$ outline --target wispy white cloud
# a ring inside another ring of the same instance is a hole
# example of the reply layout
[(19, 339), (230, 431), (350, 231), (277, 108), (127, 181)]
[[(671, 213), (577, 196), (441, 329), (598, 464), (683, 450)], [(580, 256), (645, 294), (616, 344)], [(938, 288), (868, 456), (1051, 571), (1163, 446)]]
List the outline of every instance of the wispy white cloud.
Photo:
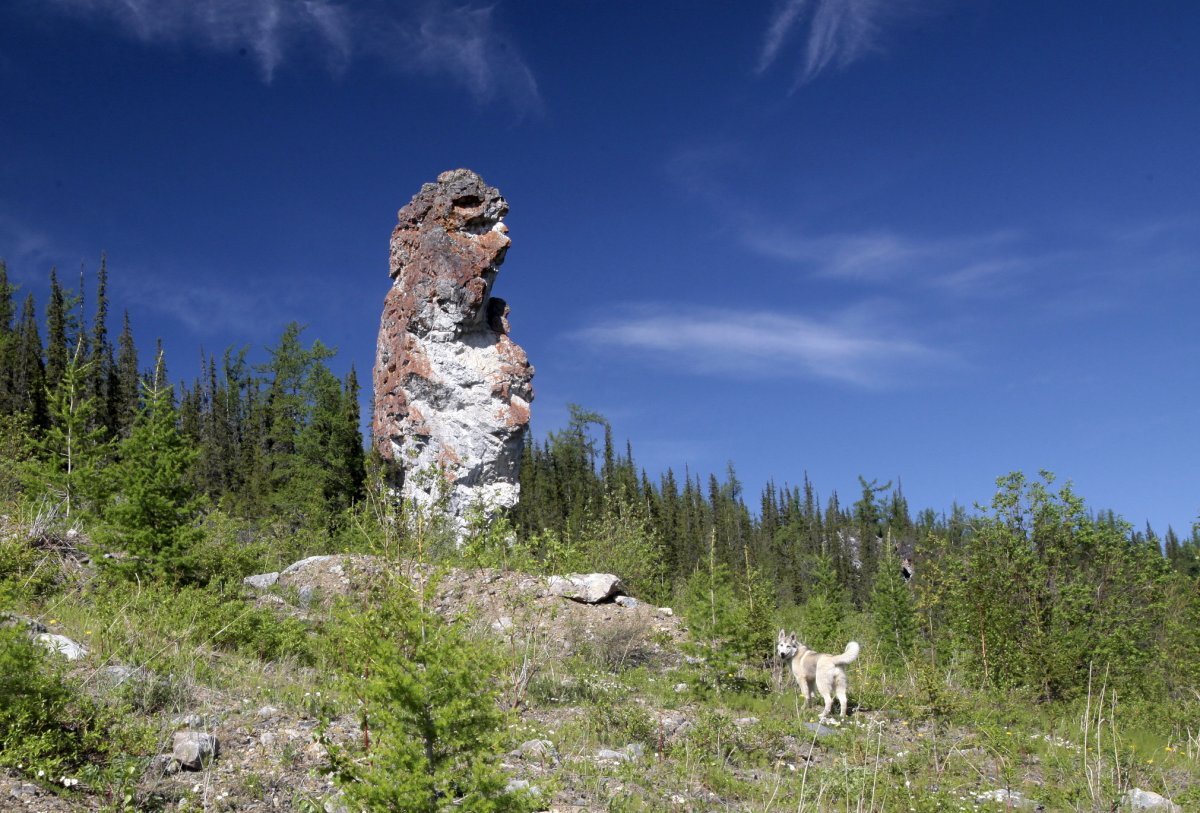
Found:
[(796, 36), (801, 36), (807, 24), (802, 67), (798, 73), (797, 85), (809, 81), (830, 66), (844, 67), (860, 59), (878, 48), (886, 26), (919, 10), (921, 5), (913, 0), (782, 0), (776, 7), (765, 32), (757, 65), (758, 72), (764, 72), (779, 59), (787, 44)]
[(595, 347), (635, 351), (655, 360), (685, 367), (692, 372), (725, 375), (822, 378), (868, 387), (894, 383), (893, 376), (901, 369), (952, 362), (949, 355), (904, 335), (900, 330), (886, 326), (875, 309), (856, 308), (829, 319), (762, 310), (754, 311), (723, 310), (685, 306), (647, 306), (634, 309), (622, 316), (604, 319), (577, 332), (574, 337)]
[(1009, 274), (1016, 274), (1029, 265), (1031, 259), (1021, 252), (1021, 234), (1010, 230), (967, 236), (924, 238), (882, 230), (809, 236), (795, 228), (767, 224), (761, 219), (755, 219), (742, 226), (739, 233), (744, 245), (760, 256), (795, 263), (817, 276), (851, 281), (882, 282), (893, 280), (926, 282), (959, 293), (971, 293)]
[(540, 107), (537, 83), (516, 46), (505, 33), (492, 6), (478, 6), (443, 0), (401, 4), (375, 0), (350, 4), (324, 0), (49, 0), (47, 7), (84, 19), (107, 18), (116, 22), (128, 35), (149, 44), (190, 44), (217, 51), (254, 55), (264, 81), (270, 83), (288, 60), (302, 56), (322, 58), (333, 71), (341, 71), (360, 56), (378, 59), (406, 71), (447, 79), (461, 85), (480, 102), (504, 97), (525, 113)]
[(255, 55), (265, 81), (270, 82), (288, 54), (295, 49), (315, 46), (333, 65), (345, 65), (352, 48), (352, 19), (346, 9), (326, 0), (165, 0), (51, 0), (49, 5), (63, 12), (89, 18), (111, 18), (131, 36), (148, 43), (194, 43), (219, 51), (245, 51)]
[(525, 113), (540, 108), (540, 94), (535, 77), (515, 46), (504, 34), (496, 19), (495, 6), (480, 7), (454, 6), (441, 2), (427, 4), (413, 19), (393, 20), (385, 30), (388, 35), (374, 41), (381, 54), (416, 72), (434, 76), (444, 75), (464, 85), (478, 99), (506, 97), (519, 103)]
[(273, 336), (287, 320), (289, 301), (281, 302), (277, 291), (271, 291), (265, 283), (230, 286), (211, 285), (188, 280), (190, 275), (200, 279), (204, 276), (172, 273), (165, 276), (145, 273), (136, 269), (122, 268), (122, 275), (116, 279), (115, 289), (122, 303), (140, 311), (161, 314), (184, 326), (195, 336), (203, 338), (216, 337), (225, 342), (231, 335), (243, 340), (262, 340)]

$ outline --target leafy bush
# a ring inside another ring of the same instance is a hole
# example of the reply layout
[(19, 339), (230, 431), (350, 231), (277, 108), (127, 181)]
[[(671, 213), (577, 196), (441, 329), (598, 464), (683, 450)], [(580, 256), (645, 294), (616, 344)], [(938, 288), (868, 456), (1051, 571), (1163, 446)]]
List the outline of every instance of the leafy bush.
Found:
[(47, 554), (19, 537), (0, 537), (0, 608), (37, 599), (52, 591), (57, 584), (57, 570), (47, 563)]
[(97, 703), (69, 681), (59, 662), (42, 648), (30, 641), (23, 631), (9, 627), (0, 627), (0, 766), (18, 769), (35, 778), (55, 778), (88, 765), (103, 766), (123, 754), (144, 753), (153, 745), (147, 731), (129, 723), (124, 711)]
[(635, 743), (652, 747), (656, 746), (658, 735), (658, 726), (647, 710), (639, 705), (631, 703), (601, 703), (591, 707), (586, 716), (587, 726), (591, 734), (602, 742), (618, 747)]

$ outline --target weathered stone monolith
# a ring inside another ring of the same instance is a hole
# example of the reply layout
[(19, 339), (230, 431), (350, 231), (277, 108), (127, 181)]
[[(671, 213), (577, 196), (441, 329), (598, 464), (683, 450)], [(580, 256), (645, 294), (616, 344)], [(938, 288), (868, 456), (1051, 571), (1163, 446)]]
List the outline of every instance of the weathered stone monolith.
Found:
[(374, 439), (380, 454), (396, 466), (401, 496), (429, 508), (442, 501), (460, 527), (476, 505), (487, 514), (516, 505), (519, 495), (518, 475), (524, 435), (529, 424), (533, 369), (522, 348), (508, 337), (507, 304), (491, 292), (510, 242), (503, 220), (509, 209), (505, 199), (471, 170), (459, 169), (441, 173), (436, 183), (427, 183), (401, 211), (391, 238), (390, 271), (393, 284), (386, 297), (378, 338), (374, 380)]

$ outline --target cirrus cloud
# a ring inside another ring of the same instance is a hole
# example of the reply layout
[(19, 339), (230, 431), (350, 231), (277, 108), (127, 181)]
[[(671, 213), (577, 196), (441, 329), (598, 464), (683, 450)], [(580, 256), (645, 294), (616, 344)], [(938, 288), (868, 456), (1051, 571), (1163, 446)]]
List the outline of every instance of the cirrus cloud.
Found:
[(453, 3), (448, 0), (430, 0), (424, 3), (398, 4), (369, 0), (350, 4), (323, 0), (50, 0), (44, 7), (82, 20), (112, 20), (130, 37), (148, 44), (188, 44), (219, 52), (244, 53), (255, 57), (263, 80), (269, 84), (287, 61), (301, 56), (321, 58), (335, 73), (344, 70), (358, 57), (375, 58), (406, 72), (448, 79), (466, 88), (479, 102), (504, 97), (523, 112), (536, 112), (541, 106), (537, 83), (531, 71), (498, 19), (495, 7)]
[(607, 318), (575, 332), (575, 338), (597, 348), (637, 351), (648, 359), (686, 368), (689, 372), (727, 375), (823, 378), (865, 387), (880, 387), (895, 383), (893, 377), (897, 371), (953, 362), (951, 355), (910, 338), (887, 326), (879, 309), (859, 307), (826, 319), (766, 310), (729, 310), (688, 306), (640, 305), (615, 318)]
[(783, 0), (776, 8), (770, 20), (761, 45), (756, 72), (763, 73), (779, 59), (786, 45), (807, 25), (803, 62), (797, 78), (797, 86), (806, 83), (831, 66), (843, 68), (878, 49), (885, 27), (920, 10), (920, 4), (910, 0)]

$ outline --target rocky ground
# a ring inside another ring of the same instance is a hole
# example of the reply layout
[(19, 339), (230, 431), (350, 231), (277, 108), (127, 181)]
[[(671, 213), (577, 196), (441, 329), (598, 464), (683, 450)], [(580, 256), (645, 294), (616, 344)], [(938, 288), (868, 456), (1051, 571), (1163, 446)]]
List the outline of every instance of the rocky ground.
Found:
[[(620, 594), (620, 585), (588, 583), (476, 568), (441, 569), (433, 606), (446, 617), (464, 619), (508, 648), (512, 668), (500, 677), (503, 702), (517, 713), (503, 765), (514, 781), (540, 791), (549, 811), (665, 810), (680, 811), (781, 809), (808, 784), (829, 783), (831, 796), (838, 792), (834, 780), (859, 782), (859, 809), (882, 809), (872, 799), (881, 789), (917, 782), (940, 801), (928, 810), (1009, 809), (1059, 809), (1049, 785), (1062, 770), (1086, 769), (1088, 761), (1079, 744), (1046, 735), (1008, 732), (1009, 736), (1046, 738), (1006, 752), (976, 730), (912, 721), (889, 709), (857, 706), (847, 720), (817, 721), (816, 708), (800, 709), (795, 689), (778, 670), (770, 693), (751, 701), (697, 693), (687, 679), (686, 630), (674, 612)], [(261, 673), (224, 690), (196, 682), (184, 705), (160, 716), (161, 752), (144, 774), (129, 778), (138, 806), (179, 811), (345, 811), (325, 770), (328, 760), (317, 729), (330, 707), (320, 674), (288, 664), (264, 664)], [(379, 559), (361, 554), (307, 558), (278, 573), (247, 578), (243, 601), (301, 619), (320, 620), (338, 596), (354, 595), (381, 566)], [(43, 777), (36, 783), (11, 773), (0, 773), (0, 811), (109, 811), (117, 801), (71, 791), (71, 777)], [(153, 686), (156, 677), (134, 666), (101, 662), (88, 653), (71, 664), (98, 691), (124, 684)], [(1128, 788), (1122, 798), (1129, 809), (1181, 809), (1143, 789)], [(361, 736), (354, 716), (334, 716), (326, 734), (335, 743)], [(418, 585), (430, 577), (431, 569), (413, 565), (407, 574)], [(931, 763), (945, 785), (929, 784)], [(1091, 809), (1081, 800), (1060, 809)]]

